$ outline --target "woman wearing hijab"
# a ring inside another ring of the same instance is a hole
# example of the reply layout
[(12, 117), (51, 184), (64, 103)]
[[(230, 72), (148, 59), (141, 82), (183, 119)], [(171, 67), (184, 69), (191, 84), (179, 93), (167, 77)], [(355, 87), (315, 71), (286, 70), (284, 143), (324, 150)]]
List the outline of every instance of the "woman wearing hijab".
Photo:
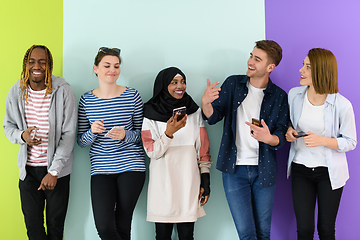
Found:
[[(147, 221), (156, 222), (156, 240), (170, 240), (174, 223), (176, 223), (180, 240), (193, 239), (194, 223), (197, 218), (206, 215), (202, 206), (208, 201), (210, 192), (210, 180), (209, 169), (212, 163), (210, 160), (208, 135), (202, 119), (200, 108), (186, 92), (186, 77), (180, 69), (172, 67), (159, 71), (154, 84), (153, 96), (144, 106), (144, 119), (142, 129), (142, 139), (145, 150), (150, 159), (147, 210)], [(181, 119), (173, 114), (173, 109), (186, 106), (186, 115)]]

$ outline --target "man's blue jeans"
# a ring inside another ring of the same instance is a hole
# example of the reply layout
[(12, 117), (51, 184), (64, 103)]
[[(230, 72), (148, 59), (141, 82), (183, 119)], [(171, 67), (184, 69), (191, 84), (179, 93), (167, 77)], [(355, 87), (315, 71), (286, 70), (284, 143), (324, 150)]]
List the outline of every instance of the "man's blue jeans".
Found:
[(259, 183), (258, 166), (243, 165), (236, 166), (235, 174), (231, 174), (223, 173), (223, 184), (229, 207), (240, 238), (242, 240), (270, 240), (270, 235), (272, 211), (275, 191), (275, 185), (268, 188), (260, 188)]

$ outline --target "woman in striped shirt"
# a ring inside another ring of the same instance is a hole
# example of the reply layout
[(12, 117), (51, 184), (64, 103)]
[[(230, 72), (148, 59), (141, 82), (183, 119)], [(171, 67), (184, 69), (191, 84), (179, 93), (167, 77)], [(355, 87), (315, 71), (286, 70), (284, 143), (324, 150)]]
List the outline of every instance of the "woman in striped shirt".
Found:
[(132, 88), (121, 86), (116, 83), (120, 73), (120, 49), (101, 47), (95, 59), (93, 69), (99, 80), (99, 87), (83, 94), (80, 100), (78, 116), (78, 135), (77, 142), (82, 147), (91, 145), (90, 153), (91, 167), (91, 195), (93, 212), (96, 226), (99, 235), (102, 240), (118, 240), (130, 239), (132, 214), (141, 191), (145, 180), (145, 170), (144, 155), (142, 150), (140, 133), (142, 124), (142, 101), (139, 92)]

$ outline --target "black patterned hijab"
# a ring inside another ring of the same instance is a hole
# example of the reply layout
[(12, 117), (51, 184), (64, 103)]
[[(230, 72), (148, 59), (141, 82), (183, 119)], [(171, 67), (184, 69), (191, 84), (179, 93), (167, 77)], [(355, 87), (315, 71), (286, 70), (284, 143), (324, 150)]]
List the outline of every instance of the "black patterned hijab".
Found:
[(167, 122), (173, 114), (173, 109), (184, 106), (186, 106), (186, 114), (191, 114), (197, 111), (199, 107), (198, 106), (189, 95), (185, 92), (182, 99), (176, 99), (169, 94), (168, 90), (168, 86), (173, 79), (177, 74), (180, 74), (186, 82), (186, 78), (183, 72), (179, 69), (175, 67), (169, 67), (159, 72), (155, 80), (153, 92), (153, 97), (149, 101), (144, 104), (143, 112), (145, 117), (149, 119), (163, 122)]

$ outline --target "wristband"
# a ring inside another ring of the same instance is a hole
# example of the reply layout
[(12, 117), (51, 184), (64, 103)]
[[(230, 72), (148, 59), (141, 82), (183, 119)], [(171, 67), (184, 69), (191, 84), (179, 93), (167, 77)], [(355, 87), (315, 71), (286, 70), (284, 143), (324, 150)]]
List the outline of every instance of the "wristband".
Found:
[(208, 173), (202, 173), (201, 176), (201, 183), (200, 188), (201, 186), (204, 190), (204, 192), (202, 196), (208, 196), (210, 193), (210, 174)]
[(53, 171), (49, 171), (49, 172), (52, 176), (56, 177), (60, 174), (55, 170), (51, 170)]

